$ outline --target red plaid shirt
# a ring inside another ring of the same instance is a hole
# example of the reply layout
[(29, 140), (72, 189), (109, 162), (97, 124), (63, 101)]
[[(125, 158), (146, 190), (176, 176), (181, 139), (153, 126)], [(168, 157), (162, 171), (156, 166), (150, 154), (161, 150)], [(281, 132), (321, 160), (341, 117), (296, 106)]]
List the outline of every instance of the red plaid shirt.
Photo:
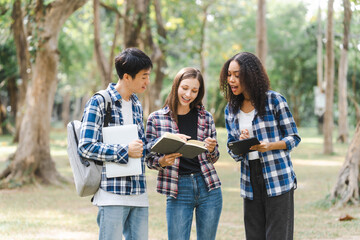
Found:
[[(157, 191), (162, 194), (176, 198), (178, 191), (178, 177), (180, 158), (176, 159), (173, 165), (163, 168), (160, 166), (158, 161), (162, 154), (151, 153), (147, 155), (146, 160), (147, 166), (151, 169), (159, 170), (157, 185)], [(147, 149), (150, 149), (160, 136), (167, 132), (174, 133), (179, 133), (178, 127), (175, 121), (171, 116), (170, 110), (168, 106), (164, 107), (164, 108), (154, 112), (150, 115), (147, 121), (146, 135), (147, 145)], [(206, 151), (198, 156), (200, 164), (201, 171), (209, 191), (220, 187), (221, 183), (213, 164), (219, 159), (218, 143), (213, 152)], [(215, 138), (216, 140), (216, 130), (212, 115), (205, 110), (203, 106), (198, 106), (198, 123), (197, 136), (198, 140), (203, 141), (208, 137)]]

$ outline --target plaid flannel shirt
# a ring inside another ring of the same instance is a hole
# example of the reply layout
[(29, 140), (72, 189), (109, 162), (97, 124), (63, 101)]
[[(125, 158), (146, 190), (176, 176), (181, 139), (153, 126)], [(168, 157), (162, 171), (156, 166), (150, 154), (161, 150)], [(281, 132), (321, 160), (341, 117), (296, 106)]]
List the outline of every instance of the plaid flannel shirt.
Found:
[[(159, 164), (159, 159), (163, 154), (149, 153), (146, 158), (147, 165), (150, 169), (154, 169), (158, 170), (157, 192), (176, 198), (178, 191), (178, 178), (180, 158), (176, 158), (175, 162), (173, 165), (162, 168)], [(179, 133), (178, 127), (175, 121), (171, 116), (171, 112), (168, 106), (164, 107), (164, 108), (152, 113), (147, 120), (146, 137), (147, 143), (148, 141), (147, 149), (151, 149), (154, 143), (166, 132), (175, 133)], [(219, 158), (218, 143), (213, 152), (206, 151), (198, 156), (200, 164), (201, 171), (207, 186), (208, 192), (221, 186), (221, 184), (216, 171), (213, 165)], [(203, 109), (205, 108), (198, 106), (198, 119), (197, 140), (204, 141), (207, 137), (216, 138), (216, 131), (214, 122), (211, 114)]]
[[(78, 150), (80, 155), (85, 158), (94, 160), (121, 163), (122, 164), (127, 164), (128, 160), (128, 144), (106, 144), (102, 142), (102, 125), (104, 121), (105, 113), (105, 106), (104, 98), (100, 95), (94, 95), (87, 103), (84, 111), (80, 133), (80, 137)], [(106, 191), (122, 195), (136, 195), (145, 193), (146, 189), (145, 170), (145, 164), (143, 156), (142, 159), (142, 175), (111, 178), (106, 178), (106, 170), (105, 165), (102, 169), (102, 172), (100, 188)], [(108, 126), (123, 125), (123, 118), (121, 109), (121, 96), (114, 87), (115, 83), (111, 83), (106, 90), (110, 93), (112, 104), (112, 118)], [(135, 94), (130, 97), (132, 103), (133, 119), (133, 123), (137, 125), (139, 138), (143, 141), (145, 147), (145, 137), (144, 132), (142, 107)], [(143, 154), (145, 157), (145, 149)]]
[[(272, 91), (267, 91), (267, 97), (266, 112), (263, 120), (256, 113), (252, 123), (253, 133), (260, 141), (270, 142), (285, 141), (287, 150), (275, 150), (259, 153), (260, 158), (263, 169), (263, 174), (268, 196), (277, 196), (283, 194), (296, 187), (296, 177), (290, 157), (290, 151), (299, 144), (301, 140), (295, 123), (285, 98), (279, 93)], [(241, 161), (241, 196), (249, 199), (253, 199), (253, 190), (250, 181), (250, 173), (248, 155), (240, 156), (234, 154), (228, 149), (229, 154), (233, 157), (235, 161)], [(234, 141), (240, 139), (239, 110), (235, 112), (231, 111), (228, 104), (225, 109), (226, 128), (228, 133), (228, 142)]]

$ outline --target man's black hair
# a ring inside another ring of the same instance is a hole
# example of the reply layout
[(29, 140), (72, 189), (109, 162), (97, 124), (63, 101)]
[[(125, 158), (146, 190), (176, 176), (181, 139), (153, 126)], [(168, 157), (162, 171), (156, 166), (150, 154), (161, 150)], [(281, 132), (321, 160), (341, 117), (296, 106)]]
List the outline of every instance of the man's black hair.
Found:
[(144, 69), (149, 69), (153, 67), (151, 59), (142, 51), (136, 48), (128, 48), (124, 50), (123, 50), (119, 55), (115, 57), (115, 67), (118, 75), (120, 79), (122, 79), (124, 74), (126, 73), (130, 75), (133, 79), (135, 77), (137, 73)]

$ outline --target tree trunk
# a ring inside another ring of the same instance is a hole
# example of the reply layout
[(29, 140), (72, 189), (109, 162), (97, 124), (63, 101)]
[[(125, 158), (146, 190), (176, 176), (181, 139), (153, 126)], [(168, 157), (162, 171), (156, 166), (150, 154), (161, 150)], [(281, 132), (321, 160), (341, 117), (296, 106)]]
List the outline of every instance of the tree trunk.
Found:
[(323, 51), (322, 38), (323, 38), (321, 20), (321, 8), (319, 4), (317, 21), (318, 22), (317, 37), (317, 87), (319, 95), (315, 95), (315, 114), (317, 118), (317, 126), (319, 134), (323, 134), (323, 122), (324, 112), (322, 112), (326, 109), (321, 108), (321, 112), (318, 106), (319, 96), (325, 93), (324, 87), (323, 74)]
[(258, 0), (257, 18), (256, 29), (257, 42), (256, 49), (256, 53), (259, 58), (262, 62), (264, 66), (266, 66), (267, 46), (267, 38), (266, 17), (266, 0)]
[(355, 109), (356, 122), (359, 122), (360, 120), (360, 106), (356, 101), (355, 97), (348, 96), (350, 100), (354, 105)]
[(62, 112), (61, 116), (64, 127), (66, 127), (70, 120), (70, 108), (71, 96), (69, 91), (66, 91), (63, 96), (62, 109), (61, 107)]
[(9, 78), (8, 77), (7, 84), (9, 100), (8, 105), (12, 106), (11, 107), (11, 113), (12, 117), (16, 117), (17, 108), (18, 90), (16, 83), (17, 76), (13, 76)]
[(319, 88), (320, 92), (324, 92), (323, 77), (323, 57), (322, 48), (323, 48), (322, 44), (322, 40), (323, 36), (322, 35), (321, 16), (321, 8), (319, 4), (317, 22), (318, 22), (317, 37), (317, 87)]
[(80, 114), (82, 114), (82, 110), (84, 109), (80, 109), (81, 105), (81, 97), (77, 97), (76, 99), (75, 97), (74, 108), (71, 119), (80, 119)]
[(101, 28), (100, 23), (101, 23), (100, 18), (100, 7), (99, 0), (95, 0), (93, 1), (94, 21), (94, 50), (98, 67), (99, 68), (101, 77), (102, 77), (103, 87), (106, 87), (109, 82), (107, 78), (109, 70), (108, 60), (107, 62), (101, 46), (101, 31), (100, 33)]
[(24, 17), (21, 8), (21, 0), (16, 0), (13, 5), (12, 17), (14, 22), (12, 26), (14, 38), (16, 49), (17, 60), (21, 79), (21, 82), (18, 87), (17, 102), (15, 121), (16, 124), (14, 137), (13, 142), (19, 142), (19, 136), (21, 123), (24, 116), (25, 108), (25, 104), (26, 94), (28, 83), (31, 79), (32, 71), (30, 60), (30, 55), (28, 51), (27, 35), (25, 29), (23, 22)]
[[(356, 102), (356, 93), (357, 89), (356, 85), (357, 79), (357, 65), (358, 67), (357, 62), (357, 52), (359, 51), (354, 51), (353, 68), (352, 75), (351, 80), (352, 78), (352, 83), (353, 95), (355, 99), (354, 99)], [(356, 45), (357, 42), (356, 41), (354, 45)]]
[(336, 200), (340, 206), (347, 204), (358, 204), (360, 199), (359, 198), (359, 184), (360, 178), (359, 174), (360, 164), (360, 122), (358, 122), (356, 129), (355, 134), (349, 148), (348, 149), (345, 161), (339, 175), (338, 180), (332, 192), (331, 197), (332, 200)]
[(138, 47), (139, 45), (139, 41), (142, 27), (145, 21), (146, 17), (146, 13), (149, 6), (149, 0), (127, 0), (126, 3), (126, 9), (125, 18), (129, 21), (125, 21), (124, 28), (124, 38), (125, 48), (132, 47)]
[(59, 56), (57, 47), (58, 43), (58, 37), (62, 26), (69, 16), (80, 7), (86, 3), (86, 0), (58, 0), (44, 6), (42, 1), (38, 1), (35, 8), (36, 20), (36, 25), (38, 29), (38, 47), (36, 55), (32, 86), (29, 90), (26, 101), (26, 111), (22, 122), (18, 147), (10, 164), (0, 175), (1, 183), (0, 188), (8, 188), (17, 187), (25, 184), (37, 182), (49, 184), (58, 184), (63, 179), (55, 168), (55, 164), (50, 155), (50, 122), (51, 114), (57, 83), (57, 74), (58, 60)]
[(151, 48), (153, 53), (151, 57), (154, 63), (155, 67), (154, 72), (155, 70), (155, 81), (151, 85), (149, 93), (149, 97), (151, 97), (152, 101), (147, 101), (148, 106), (148, 111), (145, 115), (146, 117), (152, 112), (161, 108), (162, 104), (161, 97), (161, 91), (163, 83), (163, 80), (165, 76), (165, 68), (167, 67), (166, 58), (167, 34), (167, 32), (164, 25), (162, 16), (161, 11), (161, 2), (158, 0), (154, 0), (154, 5), (156, 17), (157, 28), (157, 32), (159, 36), (160, 40), (158, 44), (155, 44), (152, 36), (150, 26), (147, 31), (148, 35), (147, 37)]
[(205, 90), (204, 94), (203, 101), (204, 106), (207, 106), (207, 100), (208, 96), (207, 91), (208, 88), (207, 83), (208, 83), (206, 75), (206, 51), (205, 53), (206, 45), (205, 47), (206, 39), (206, 28), (207, 26), (208, 10), (212, 3), (213, 5), (213, 1), (207, 1), (209, 2), (204, 2), (204, 4), (202, 8), (203, 13), (201, 26), (200, 31), (200, 47), (199, 51), (200, 59), (200, 70), (203, 76), (204, 80)]
[(325, 92), (326, 90), (326, 102), (324, 118), (324, 154), (331, 154), (333, 151), (333, 143), (332, 139), (333, 123), (333, 110), (334, 88), (334, 45), (333, 22), (333, 6), (334, 0), (328, 0), (328, 13), (326, 39), (327, 39), (326, 44), (326, 54), (325, 69), (326, 87)]
[(341, 50), (341, 57), (339, 66), (338, 77), (338, 104), (339, 112), (338, 141), (344, 143), (348, 142), (348, 113), (347, 90), (347, 83), (348, 61), (348, 53), (349, 37), (350, 29), (351, 13), (350, 0), (343, 0), (344, 10), (344, 26), (343, 47)]
[(101, 75), (103, 88), (107, 88), (108, 84), (112, 82), (112, 73), (114, 62), (114, 55), (117, 39), (118, 34), (119, 36), (119, 28), (120, 30), (119, 22), (120, 14), (117, 10), (102, 3), (101, 4), (104, 7), (112, 11), (116, 14), (115, 27), (113, 40), (111, 49), (110, 50), (109, 58), (107, 61), (103, 49), (101, 45), (101, 29), (100, 4), (100, 0), (93, 0), (94, 18), (94, 47), (96, 59), (97, 64)]
[(5, 123), (6, 117), (6, 109), (0, 98), (0, 135), (4, 134), (5, 130), (4, 121)]
[(299, 106), (298, 102), (300, 102), (298, 98), (298, 95), (294, 94), (291, 94), (291, 100), (293, 105), (292, 110), (294, 120), (296, 123), (297, 127), (300, 127), (301, 125), (301, 119), (299, 111)]

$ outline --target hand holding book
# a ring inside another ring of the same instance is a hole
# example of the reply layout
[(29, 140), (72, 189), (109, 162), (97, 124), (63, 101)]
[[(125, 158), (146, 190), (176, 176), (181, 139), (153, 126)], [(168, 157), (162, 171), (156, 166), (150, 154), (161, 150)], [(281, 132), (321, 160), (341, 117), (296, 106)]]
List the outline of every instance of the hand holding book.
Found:
[(213, 152), (216, 146), (217, 142), (217, 140), (213, 138), (212, 138), (209, 137), (205, 139), (205, 146), (208, 150), (209, 152)]
[(182, 135), (169, 133), (168, 132), (161, 136), (156, 143), (152, 146), (151, 151), (167, 155), (168, 154), (177, 153), (181, 153), (183, 157), (189, 158), (193, 158), (206, 151), (205, 143), (197, 140), (190, 140), (186, 141), (187, 138), (186, 135)]
[(178, 153), (175, 153), (171, 154), (165, 155), (159, 159), (159, 163), (161, 167), (164, 167), (173, 165), (175, 161), (175, 159), (182, 156), (182, 154)]
[(239, 139), (241, 140), (233, 141), (228, 143), (228, 147), (234, 154), (238, 155), (242, 155), (254, 150), (250, 150), (250, 149), (252, 146), (260, 144), (259, 140), (255, 137), (250, 137), (252, 138)]
[(234, 154), (238, 155), (242, 155), (255, 150), (254, 147), (260, 144), (259, 140), (255, 137), (250, 137), (249, 131), (247, 129), (243, 129), (242, 131), (241, 129), (240, 140), (235, 141), (231, 142), (228, 143), (228, 147)]

